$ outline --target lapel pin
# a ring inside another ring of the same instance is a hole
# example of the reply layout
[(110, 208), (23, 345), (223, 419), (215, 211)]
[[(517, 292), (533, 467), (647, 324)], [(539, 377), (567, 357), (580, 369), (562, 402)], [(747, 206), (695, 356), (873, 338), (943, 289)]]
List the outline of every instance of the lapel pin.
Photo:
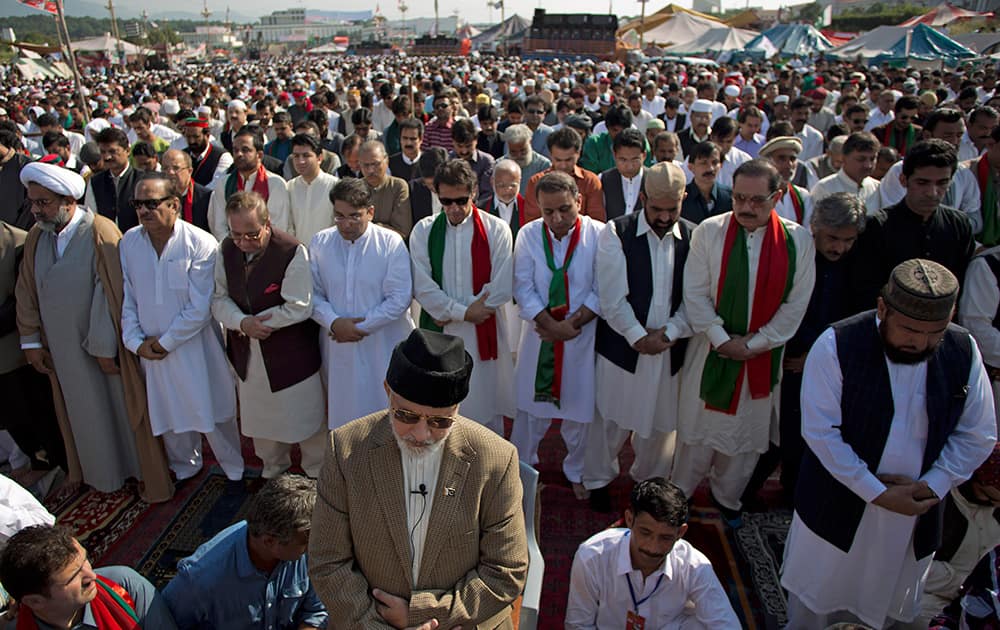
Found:
[(452, 497), (455, 496), (456, 492), (455, 488), (451, 487), (445, 487), (444, 490), (444, 496), (448, 497)]

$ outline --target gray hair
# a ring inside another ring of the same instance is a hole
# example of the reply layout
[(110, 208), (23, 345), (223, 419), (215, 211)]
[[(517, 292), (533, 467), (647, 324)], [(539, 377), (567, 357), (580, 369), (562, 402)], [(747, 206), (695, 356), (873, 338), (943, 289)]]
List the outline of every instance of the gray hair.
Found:
[(682, 89), (680, 93), (681, 98), (689, 95), (692, 96), (697, 96), (697, 90), (691, 86), (687, 86)]
[(864, 229), (866, 221), (866, 213), (865, 206), (857, 196), (849, 193), (835, 193), (816, 202), (810, 221), (810, 227), (814, 230), (822, 227), (836, 229), (851, 227), (856, 227), (860, 233)]
[(533, 133), (529, 127), (525, 124), (516, 124), (508, 127), (504, 133), (504, 140), (509, 144), (514, 143), (519, 144), (526, 143), (530, 143)]
[(495, 180), (496, 175), (502, 173), (507, 173), (515, 177), (520, 180), (522, 175), (521, 167), (517, 162), (512, 159), (501, 159), (496, 161), (493, 171), (492, 176)]
[(248, 511), (247, 520), (249, 534), (256, 537), (271, 536), (283, 543), (291, 540), (297, 532), (311, 528), (312, 514), (317, 495), (316, 481), (297, 475), (283, 474), (268, 481), (254, 497)]
[(842, 135), (834, 138), (830, 141), (828, 149), (828, 153), (833, 154), (843, 154), (843, 148), (848, 136), (846, 135)]
[(360, 147), (359, 154), (374, 152), (379, 156), (378, 159), (382, 159), (388, 156), (384, 145), (381, 141), (375, 140), (366, 140)]

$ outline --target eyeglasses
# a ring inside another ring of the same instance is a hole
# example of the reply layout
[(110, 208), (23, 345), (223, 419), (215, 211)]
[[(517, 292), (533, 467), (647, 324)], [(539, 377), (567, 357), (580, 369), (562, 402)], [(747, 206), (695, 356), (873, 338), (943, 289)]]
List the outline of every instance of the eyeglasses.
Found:
[(150, 199), (135, 199), (131, 200), (131, 204), (132, 208), (137, 210), (142, 209), (152, 210), (157, 208), (165, 201), (172, 198), (170, 195), (166, 197)]
[(526, 110), (526, 113), (533, 115), (542, 115), (545, 113), (544, 110)]
[(759, 209), (765, 207), (771, 198), (771, 195), (765, 196), (750, 196), (739, 193), (732, 193), (732, 201), (734, 206), (738, 204), (740, 205), (749, 204), (751, 207)]
[(32, 206), (40, 209), (44, 210), (51, 206), (54, 202), (55, 204), (57, 200), (53, 199), (28, 199), (28, 200)]
[(246, 234), (238, 234), (231, 232), (229, 234), (230, 237), (234, 242), (238, 242), (243, 240), (248, 241), (255, 242), (260, 240), (264, 234), (264, 230), (263, 228), (255, 232)]
[(360, 214), (356, 214), (347, 216), (339, 215), (335, 215), (333, 220), (337, 223), (358, 223), (363, 219), (364, 215)]
[(471, 196), (464, 196), (466, 197), (447, 198), (439, 197), (439, 201), (443, 207), (451, 206), (452, 205), (465, 206), (468, 202)]
[(435, 110), (436, 109), (444, 109), (450, 107), (450, 103), (438, 103), (434, 105)]
[(394, 419), (404, 424), (413, 425), (418, 423), (422, 420), (426, 420), (428, 427), (434, 429), (446, 429), (452, 426), (455, 420), (455, 416), (430, 416), (418, 414), (407, 410), (396, 408), (392, 408), (393, 415)]
[(193, 168), (189, 166), (180, 165), (176, 166), (170, 165), (162, 165), (161, 170), (166, 173), (171, 173), (180, 172), (184, 170), (190, 170)]

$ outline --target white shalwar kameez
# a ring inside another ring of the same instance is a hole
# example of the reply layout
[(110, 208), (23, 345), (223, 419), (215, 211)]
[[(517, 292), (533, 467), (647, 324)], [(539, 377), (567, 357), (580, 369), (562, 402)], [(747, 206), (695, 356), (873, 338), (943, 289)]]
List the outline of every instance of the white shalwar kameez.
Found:
[[(985, 364), (992, 367), (1000, 367), (1000, 331), (992, 323), (1000, 305), (1000, 288), (996, 277), (984, 259), (985, 256), (996, 256), (1000, 251), (1000, 247), (994, 247), (983, 251), (981, 256), (972, 259), (966, 271), (965, 284), (962, 288), (958, 311), (960, 324), (968, 329), (977, 343)], [(1000, 409), (1000, 383), (991, 380), (995, 409)], [(1000, 430), (1000, 414), (997, 419), (998, 432)]]
[[(393, 349), (414, 327), (408, 311), (412, 297), (412, 282), (409, 257), (401, 235), (371, 222), (353, 243), (341, 237), (337, 228), (325, 229), (314, 236), (308, 248), (313, 279), (313, 318), (321, 327), (320, 335), (328, 395), (328, 428), (332, 430), (351, 421), (387, 407), (388, 401), (383, 385)], [(356, 326), (369, 335), (356, 342), (337, 342), (330, 338), (330, 326), (340, 317), (365, 319)]]
[[(432, 280), (428, 243), (429, 235), (436, 217), (425, 217), (414, 226), (409, 240), (412, 264), (414, 297), (435, 320), (450, 322), (443, 327), (443, 333), (461, 337), (474, 363), (468, 395), (461, 403), (462, 416), (476, 420), (502, 436), (504, 432), (503, 417), (515, 417), (516, 409), (513, 391), (513, 358), (509, 348), (507, 323), (502, 315), (501, 307), (511, 301), (513, 286), (513, 246), (510, 228), (500, 218), (475, 209), (479, 213), (486, 231), (490, 252), (491, 278), (479, 294), (474, 294), (471, 249), (475, 222), (471, 213), (458, 227), (446, 220), (445, 243), (442, 264), (442, 287)], [(485, 292), (489, 293), (484, 305), (497, 310), (498, 351), (496, 360), (482, 360), (479, 353), (476, 325), (463, 319), (468, 307)]]
[[(713, 493), (717, 501), (729, 509), (739, 509), (741, 495), (760, 454), (768, 450), (770, 441), (777, 443), (777, 416), (780, 399), (780, 384), (774, 386), (769, 397), (752, 399), (745, 376), (736, 413), (732, 415), (706, 408), (706, 403), (700, 396), (700, 385), (704, 368), (710, 349), (718, 347), (730, 339), (716, 306), (726, 234), (732, 212), (705, 219), (692, 233), (691, 246), (684, 272), (684, 301), (687, 318), (695, 334), (687, 350), (681, 376), (682, 387), (673, 480), (690, 497), (702, 480), (709, 476)], [(783, 345), (793, 336), (800, 324), (810, 299), (815, 279), (814, 244), (808, 230), (792, 221), (782, 220), (795, 244), (795, 272), (792, 289), (773, 317), (750, 338), (747, 344), (752, 350), (767, 351)], [(757, 272), (766, 228), (762, 227), (746, 235), (749, 267), (748, 314), (752, 314)]]
[(213, 291), (217, 244), (210, 234), (186, 222), (178, 220), (168, 241), (158, 256), (144, 227), (136, 226), (126, 233), (119, 246), (124, 282), (124, 296), (122, 314), (122, 334), (125, 347), (134, 354), (147, 337), (156, 337), (168, 354), (161, 360), (140, 359), (145, 378), (151, 427), (154, 435), (162, 436), (170, 467), (180, 479), (191, 477), (201, 469), (202, 461), (200, 433), (205, 435), (227, 477), (241, 480), (244, 468), (236, 419), (235, 384), (210, 310)]
[(339, 180), (333, 175), (321, 171), (310, 183), (301, 176), (296, 177), (287, 182), (287, 188), (289, 199), (289, 232), (304, 244), (308, 244), (316, 233), (334, 226), (334, 208), (329, 196), (330, 193)]
[[(637, 481), (659, 476), (669, 477), (672, 466), (676, 439), (680, 374), (671, 374), (671, 349), (657, 356), (639, 354), (634, 374), (628, 372), (601, 355), (596, 355), (596, 416), (588, 432), (586, 458), (583, 482), (587, 489), (604, 488), (619, 475), (618, 453), (631, 432), (635, 459), (629, 474)], [(600, 236), (597, 257), (597, 270), (601, 308), (605, 321), (631, 345), (647, 334), (647, 329), (666, 327), (666, 335), (672, 342), (692, 335), (682, 303), (675, 315), (670, 315), (673, 286), (676, 242), (683, 237), (678, 223), (661, 239), (653, 232), (643, 212), (638, 218), (637, 237), (646, 238), (650, 252), (653, 290), (646, 322), (639, 322), (627, 298), (629, 291), (626, 259), (613, 221), (608, 223)]]
[[(519, 229), (514, 254), (514, 294), (521, 317), (526, 322), (522, 332), (515, 375), (518, 413), (510, 439), (518, 449), (520, 460), (533, 465), (538, 462), (537, 449), (553, 418), (562, 418), (561, 432), (569, 453), (563, 463), (563, 472), (572, 483), (581, 483), (584, 459), (586, 430), (593, 418), (595, 405), (595, 370), (594, 347), (596, 332), (596, 319), (587, 324), (575, 338), (565, 342), (562, 366), (561, 405), (535, 401), (535, 379), (541, 340), (534, 328), (534, 318), (548, 307), (549, 286), (553, 275), (546, 262), (543, 241), (543, 219), (536, 219)], [(561, 268), (575, 229), (582, 230), (568, 270), (569, 295), (568, 299), (569, 315), (584, 305), (600, 317), (601, 313), (597, 290), (596, 259), (599, 236), (605, 224), (581, 215), (579, 228), (572, 228), (560, 241), (552, 237), (553, 263)]]
[(844, 611), (879, 629), (896, 620), (907, 622), (919, 614), (923, 586), (933, 554), (916, 561), (912, 543), (917, 517), (895, 513), (871, 504), (886, 488), (875, 474), (897, 474), (924, 481), (942, 500), (954, 486), (966, 481), (991, 452), (996, 441), (992, 396), (976, 343), (972, 343), (973, 356), (964, 411), (935, 463), (925, 475), (920, 472), (928, 431), (926, 404), (927, 361), (908, 366), (887, 361), (894, 413), (890, 430), (877, 470), (873, 472), (840, 435), (842, 379), (834, 330), (828, 328), (813, 346), (807, 358), (801, 394), (803, 439), (829, 473), (867, 503), (850, 551), (846, 553), (812, 532), (795, 513), (787, 539), (781, 584), (790, 592), (789, 629), (805, 630), (824, 626), (827, 617)]

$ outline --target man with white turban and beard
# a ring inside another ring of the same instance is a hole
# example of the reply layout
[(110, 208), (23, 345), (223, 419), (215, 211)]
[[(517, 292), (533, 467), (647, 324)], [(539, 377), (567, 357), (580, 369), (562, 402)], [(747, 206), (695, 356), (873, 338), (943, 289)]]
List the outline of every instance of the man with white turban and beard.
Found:
[(169, 501), (173, 492), (161, 442), (151, 434), (144, 387), (135, 357), (122, 348), (120, 325), (124, 286), (117, 248), (121, 235), (114, 223), (75, 203), (86, 190), (82, 176), (52, 164), (31, 163), (19, 173), (36, 223), (25, 241), (24, 258), (16, 290), (18, 330), (26, 359), (36, 370), (50, 377), (60, 427), (66, 446), (70, 482), (84, 482), (101, 492), (114, 492), (131, 476), (143, 481), (140, 491), (146, 501)]

